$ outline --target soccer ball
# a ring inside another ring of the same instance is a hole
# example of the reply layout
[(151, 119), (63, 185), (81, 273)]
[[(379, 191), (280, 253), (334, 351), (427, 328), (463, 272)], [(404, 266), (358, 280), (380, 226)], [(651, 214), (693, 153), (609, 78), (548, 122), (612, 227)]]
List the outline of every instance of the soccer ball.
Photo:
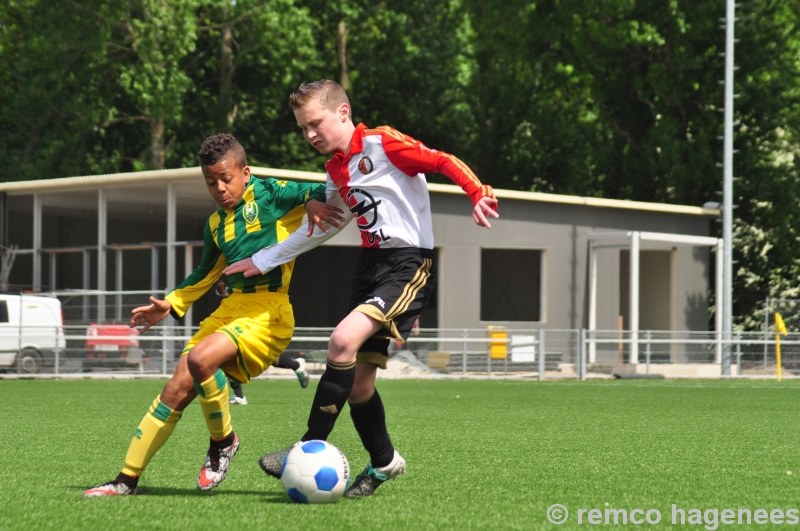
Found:
[(336, 447), (326, 441), (318, 440), (312, 440), (299, 443), (290, 452), (284, 462), (281, 473), (281, 480), (286, 491), (292, 501), (299, 503), (331, 503), (337, 501), (343, 494), (349, 482), (349, 464), (343, 453)]

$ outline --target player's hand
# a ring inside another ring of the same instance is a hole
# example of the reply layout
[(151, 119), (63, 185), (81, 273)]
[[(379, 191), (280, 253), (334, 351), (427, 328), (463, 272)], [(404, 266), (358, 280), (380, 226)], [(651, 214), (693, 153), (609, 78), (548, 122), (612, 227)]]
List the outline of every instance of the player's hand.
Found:
[(473, 218), (476, 224), (488, 228), (492, 228), (488, 218), (490, 216), (495, 218), (499, 218), (499, 214), (495, 210), (498, 203), (497, 199), (486, 196), (483, 196), (476, 204), (473, 210)]
[(172, 308), (171, 303), (165, 300), (160, 300), (151, 296), (150, 299), (151, 304), (147, 306), (138, 307), (132, 310), (132, 317), (130, 321), (129, 327), (134, 328), (142, 324), (146, 323), (140, 332), (144, 333), (153, 325), (164, 319), (170, 312)]
[(250, 277), (260, 275), (261, 271), (254, 265), (252, 258), (248, 258), (233, 263), (223, 270), (223, 273), (229, 276), (234, 273), (243, 273), (245, 277)]
[(313, 199), (306, 202), (305, 208), (308, 214), (308, 231), (307, 236), (312, 236), (315, 225), (327, 234), (328, 230), (324, 223), (327, 223), (335, 228), (340, 229), (345, 219), (342, 215), (343, 211), (339, 208), (317, 200)]

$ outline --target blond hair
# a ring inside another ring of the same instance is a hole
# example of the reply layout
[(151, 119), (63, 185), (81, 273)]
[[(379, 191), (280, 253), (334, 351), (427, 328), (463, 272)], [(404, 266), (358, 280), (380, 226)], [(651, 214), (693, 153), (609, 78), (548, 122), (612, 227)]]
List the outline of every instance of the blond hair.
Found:
[(350, 109), (350, 101), (344, 89), (337, 83), (331, 80), (324, 79), (306, 83), (302, 83), (295, 92), (292, 93), (289, 98), (289, 104), (292, 110), (300, 109), (304, 107), (314, 100), (319, 100), (322, 106), (334, 112), (345, 102)]

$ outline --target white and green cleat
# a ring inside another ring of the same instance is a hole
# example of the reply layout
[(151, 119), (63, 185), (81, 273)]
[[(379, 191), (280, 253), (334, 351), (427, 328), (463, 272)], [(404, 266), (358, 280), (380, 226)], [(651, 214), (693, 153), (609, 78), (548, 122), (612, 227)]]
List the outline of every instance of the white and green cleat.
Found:
[(299, 365), (298, 369), (295, 372), (296, 375), (302, 388), (306, 388), (309, 383), (309, 374), (306, 367), (306, 361), (302, 358), (296, 358)]
[(345, 491), (344, 496), (352, 498), (373, 495), (376, 489), (382, 484), (388, 480), (405, 473), (406, 465), (405, 459), (395, 450), (393, 460), (386, 467), (373, 468), (371, 463), (367, 465), (364, 471), (358, 475), (351, 486)]

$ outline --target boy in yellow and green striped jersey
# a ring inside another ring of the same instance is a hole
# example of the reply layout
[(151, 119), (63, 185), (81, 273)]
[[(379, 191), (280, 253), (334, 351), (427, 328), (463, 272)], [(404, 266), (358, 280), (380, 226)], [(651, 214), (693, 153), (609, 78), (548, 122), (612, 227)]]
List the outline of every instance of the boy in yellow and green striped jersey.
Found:
[[(171, 435), (186, 406), (197, 396), (211, 437), (210, 446), (197, 483), (199, 490), (211, 490), (225, 478), (229, 463), (239, 447), (239, 438), (231, 428), (226, 375), (244, 383), (267, 369), (288, 345), (293, 334), (294, 317), (287, 293), (294, 263), (289, 262), (267, 274), (248, 278), (238, 274), (228, 276), (228, 295), (216, 311), (201, 323), (200, 328), (185, 347), (173, 375), (136, 429), (121, 471), (115, 480), (85, 491), (85, 497), (94, 497), (134, 494), (139, 478), (154, 455)], [(323, 222), (337, 227), (342, 220), (340, 209), (326, 204), (325, 184), (302, 184), (271, 179), (251, 178), (243, 147), (231, 135), (219, 134), (206, 139), (200, 151), (201, 168), (210, 193), (221, 208), (211, 215), (204, 229), (203, 256), (196, 270), (162, 300), (151, 297), (149, 305), (133, 309), (130, 327), (144, 325), (141, 333), (170, 314), (181, 319), (189, 307), (217, 282), (227, 264), (247, 257), (262, 248), (280, 242), (300, 226), (307, 212), (310, 222), (324, 229)]]

